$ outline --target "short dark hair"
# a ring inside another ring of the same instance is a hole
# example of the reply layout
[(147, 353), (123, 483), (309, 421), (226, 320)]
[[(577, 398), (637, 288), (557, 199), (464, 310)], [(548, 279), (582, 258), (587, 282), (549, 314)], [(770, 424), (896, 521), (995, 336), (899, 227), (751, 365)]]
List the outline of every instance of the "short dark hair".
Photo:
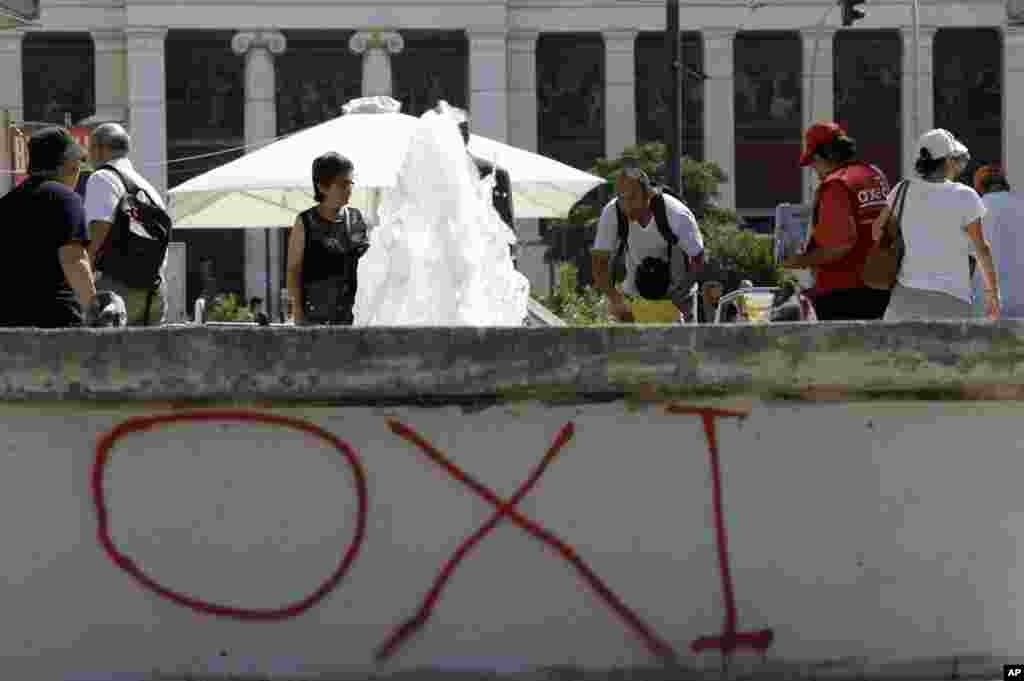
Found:
[(318, 203), (324, 200), (324, 195), (320, 192), (319, 185), (332, 183), (335, 179), (353, 172), (354, 166), (351, 160), (335, 152), (329, 152), (314, 159), (312, 170), (313, 186), (315, 199)]
[(933, 178), (944, 170), (946, 157), (935, 159), (927, 149), (922, 147), (920, 150), (918, 159), (915, 162), (915, 170), (920, 177), (927, 179)]
[(856, 155), (857, 147), (855, 140), (845, 135), (839, 135), (827, 143), (819, 145), (815, 150), (814, 154), (827, 161), (834, 163), (845, 163), (854, 159)]

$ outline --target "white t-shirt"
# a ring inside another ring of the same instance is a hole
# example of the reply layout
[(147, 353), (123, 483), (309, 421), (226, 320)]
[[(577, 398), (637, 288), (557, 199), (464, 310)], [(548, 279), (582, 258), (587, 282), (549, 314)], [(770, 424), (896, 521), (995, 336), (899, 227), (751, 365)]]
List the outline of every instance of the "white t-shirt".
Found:
[[(626, 251), (626, 277), (622, 288), (627, 295), (638, 295), (635, 285), (635, 272), (640, 263), (647, 257), (667, 258), (667, 243), (660, 233), (652, 212), (650, 222), (645, 226), (630, 220), (628, 243)], [(679, 238), (679, 246), (691, 257), (699, 255), (704, 249), (703, 239), (694, 216), (688, 207), (676, 198), (663, 193), (670, 230)], [(617, 198), (613, 198), (604, 208), (599, 219), (593, 250), (609, 252), (614, 255), (619, 247), (617, 210), (616, 206)]]
[[(985, 214), (985, 207), (974, 189), (960, 183), (948, 181), (936, 182), (912, 179), (908, 188), (901, 226), (906, 248), (898, 283), (906, 287), (946, 293), (967, 302), (971, 303), (971, 287), (969, 277), (967, 226), (979, 219)], [(886, 200), (891, 208), (897, 189), (893, 188)]]
[[(983, 234), (990, 243), (999, 280), (1001, 301), (1007, 315), (1024, 315), (1024, 280), (1021, 276), (1021, 268), (1024, 264), (1024, 199), (1011, 192), (1000, 191), (986, 194), (982, 199), (987, 211), (982, 220)], [(983, 276), (979, 265), (975, 274), (974, 287), (976, 305), (985, 302)]]
[[(126, 189), (118, 176), (111, 171), (102, 169), (95, 172), (89, 177), (86, 187), (85, 208), (87, 225), (97, 221), (113, 223), (115, 210)], [(136, 171), (129, 158), (120, 158), (109, 162), (138, 187), (146, 192), (156, 205), (166, 210), (166, 206), (162, 197), (150, 183)], [(160, 272), (163, 279), (166, 266), (166, 256)], [(143, 230), (136, 233), (145, 238), (152, 238)]]

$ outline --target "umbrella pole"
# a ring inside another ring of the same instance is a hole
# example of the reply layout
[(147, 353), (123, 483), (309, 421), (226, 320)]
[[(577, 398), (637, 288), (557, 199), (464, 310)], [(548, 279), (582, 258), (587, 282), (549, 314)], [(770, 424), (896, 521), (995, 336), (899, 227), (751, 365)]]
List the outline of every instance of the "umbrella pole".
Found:
[(265, 303), (267, 316), (272, 319), (272, 301), (271, 292), (272, 288), (271, 281), (271, 228), (264, 228), (265, 240)]

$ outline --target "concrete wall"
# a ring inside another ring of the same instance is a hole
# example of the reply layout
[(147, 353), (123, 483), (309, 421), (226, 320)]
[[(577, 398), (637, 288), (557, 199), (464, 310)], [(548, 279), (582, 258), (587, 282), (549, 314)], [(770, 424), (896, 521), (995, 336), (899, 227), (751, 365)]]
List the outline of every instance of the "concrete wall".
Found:
[[(526, 670), (572, 667), (592, 670), (565, 678), (612, 678), (612, 668), (647, 669), (636, 679), (718, 678), (723, 657), (752, 678), (886, 678), (900, 668), (907, 678), (963, 678), (1020, 658), (1024, 627), (1024, 504), (1021, 500), (1019, 326), (1010, 323), (737, 326), (714, 329), (420, 329), (196, 329), (0, 332), (5, 454), (0, 460), (0, 533), (5, 539), (0, 648), (5, 677), (38, 680), (197, 678), (246, 673), (281, 678), (388, 678), (429, 666), (444, 680), (466, 668), (517, 673), (517, 678), (550, 678)], [(454, 571), (431, 617), (385, 662), (373, 657), (392, 632), (415, 614), (444, 565), (496, 510), (395, 429), (399, 423), (413, 429), (500, 498), (512, 498), (560, 435), (567, 441), (517, 507), (522, 515), (487, 532)], [(532, 521), (558, 536), (647, 628), (646, 636), (624, 621), (560, 553), (522, 529)], [(363, 517), (366, 531), (346, 574), (311, 607), (273, 613), (312, 594), (348, 553)], [(214, 614), (156, 593), (160, 588), (240, 612)], [(659, 667), (670, 649), (683, 669)], [(360, 516), (359, 478), (365, 481), (366, 514)], [(694, 643), (711, 638), (711, 648), (695, 653)]]

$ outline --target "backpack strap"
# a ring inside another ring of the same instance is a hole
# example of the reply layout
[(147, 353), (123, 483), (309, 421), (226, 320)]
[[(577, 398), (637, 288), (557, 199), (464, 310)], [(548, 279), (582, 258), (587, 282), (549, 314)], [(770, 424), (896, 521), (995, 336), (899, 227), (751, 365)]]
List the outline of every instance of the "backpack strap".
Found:
[(124, 186), (128, 195), (129, 194), (134, 195), (139, 191), (139, 187), (130, 180), (111, 163), (106, 163), (95, 171), (98, 172), (101, 170), (108, 170), (117, 176)]
[(616, 258), (622, 258), (624, 253), (628, 247), (629, 225), (621, 205), (620, 199), (616, 198), (615, 201), (617, 217), (617, 233), (619, 242), (617, 251)]
[[(108, 163), (97, 169), (96, 173), (102, 170), (108, 170), (115, 174), (120, 180), (125, 188), (126, 192), (125, 196), (130, 196), (134, 197), (140, 191), (146, 196), (149, 201), (150, 206), (154, 208), (159, 208), (147, 191), (134, 183), (113, 165)], [(143, 222), (142, 226), (155, 238), (159, 238), (161, 242), (169, 243), (170, 237), (170, 232), (167, 233), (165, 242), (164, 236), (154, 234)]]
[(652, 208), (657, 228), (661, 236), (667, 243), (668, 260), (670, 265), (672, 261), (672, 248), (677, 245), (679, 240), (677, 235), (671, 230), (667, 214), (666, 204), (663, 193), (659, 192), (652, 200)]

